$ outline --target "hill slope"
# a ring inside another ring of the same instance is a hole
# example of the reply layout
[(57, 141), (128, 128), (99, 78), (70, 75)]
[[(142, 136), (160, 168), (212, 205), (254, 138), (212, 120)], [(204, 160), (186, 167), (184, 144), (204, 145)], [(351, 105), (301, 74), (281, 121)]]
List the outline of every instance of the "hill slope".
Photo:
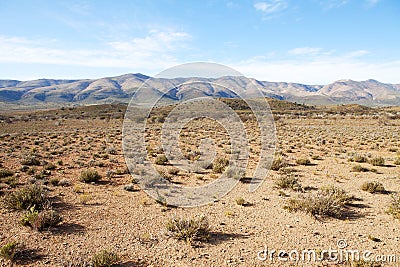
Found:
[[(30, 81), (0, 80), (0, 102), (3, 102), (3, 107), (23, 105), (30, 107), (59, 106), (96, 104), (120, 102), (128, 103), (134, 95), (133, 101), (140, 103), (151, 103), (162, 96), (162, 102), (171, 103), (193, 97), (210, 96), (214, 97), (235, 98), (239, 95), (248, 98), (256, 96), (254, 84), (260, 89), (264, 96), (282, 100), (312, 104), (347, 104), (351, 103), (371, 106), (400, 105), (400, 84), (387, 84), (372, 80), (363, 81), (341, 80), (325, 85), (308, 85), (296, 83), (258, 81), (254, 79), (246, 79), (242, 77), (230, 76), (213, 79), (201, 78), (177, 78), (173, 79), (151, 78), (142, 74), (126, 74), (121, 76), (96, 79), (66, 80), (42, 79)], [(134, 94), (146, 80), (145, 90), (141, 90), (141, 94)], [(233, 87), (240, 88), (239, 92), (234, 92), (229, 89)]]

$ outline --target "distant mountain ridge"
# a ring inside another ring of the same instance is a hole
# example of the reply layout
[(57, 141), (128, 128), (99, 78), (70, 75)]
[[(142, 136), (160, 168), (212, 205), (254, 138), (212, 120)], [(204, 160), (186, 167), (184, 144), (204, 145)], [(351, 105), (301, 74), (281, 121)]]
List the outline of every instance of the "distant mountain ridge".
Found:
[[(341, 80), (325, 85), (308, 85), (297, 83), (275, 82), (260, 81), (236, 76), (228, 76), (217, 78), (176, 78), (172, 79), (154, 78), (138, 73), (97, 79), (77, 79), (73, 80), (41, 79), (29, 81), (7, 80), (0, 80), (0, 103), (7, 104), (31, 106), (43, 106), (49, 104), (57, 106), (70, 105), (82, 105), (120, 102), (125, 103), (130, 101), (133, 96), (133, 101), (152, 103), (156, 99), (163, 95), (163, 102), (172, 103), (195, 96), (206, 96), (230, 98), (237, 98), (239, 96), (228, 88), (241, 88), (240, 95), (244, 97), (255, 97), (254, 84), (261, 90), (264, 96), (278, 99), (311, 104), (347, 104), (352, 103), (370, 106), (400, 105), (400, 84), (389, 84), (370, 79), (365, 81)], [(134, 94), (147, 79), (148, 90), (139, 94)], [(187, 84), (200, 81), (196, 86)]]

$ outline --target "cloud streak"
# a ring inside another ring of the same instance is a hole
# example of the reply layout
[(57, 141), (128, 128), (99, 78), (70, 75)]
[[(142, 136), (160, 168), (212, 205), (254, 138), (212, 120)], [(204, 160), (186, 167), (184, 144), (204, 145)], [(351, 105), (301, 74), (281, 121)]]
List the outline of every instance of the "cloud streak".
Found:
[(329, 9), (339, 8), (345, 5), (350, 1), (348, 0), (324, 0), (320, 1), (320, 6), (321, 4), (324, 8)]
[(262, 12), (263, 14), (268, 16), (274, 14), (278, 13), (286, 9), (287, 9), (288, 5), (286, 1), (282, 0), (268, 0), (270, 1), (257, 2), (253, 5), (256, 10)]
[(48, 44), (47, 40), (32, 40), (15, 37), (0, 36), (0, 62), (5, 63), (29, 63), (84, 66), (91, 67), (117, 67), (140, 68), (146, 70), (152, 69), (156, 66), (161, 68), (175, 64), (178, 60), (176, 59), (177, 49), (186, 49), (186, 43), (192, 37), (188, 33), (169, 30), (167, 31), (151, 30), (148, 35), (142, 38), (135, 38), (122, 41), (109, 42), (101, 49), (72, 49), (58, 48), (52, 43)]
[(368, 7), (373, 7), (377, 4), (379, 4), (377, 3), (381, 1), (379, 0), (366, 0), (366, 3)]
[[(295, 82), (307, 84), (325, 84), (342, 79), (365, 80), (372, 78), (383, 82), (394, 83), (400, 83), (398, 76), (400, 69), (400, 60), (396, 60), (384, 62), (370, 63), (362, 57), (370, 52), (363, 50), (350, 51), (342, 54), (336, 54), (332, 51), (325, 51), (321, 49), (307, 48), (296, 48), (287, 52), (293, 55), (288, 58), (276, 59), (266, 59), (262, 57), (258, 57), (252, 58), (235, 63), (231, 61), (231, 65), (248, 77), (253, 77), (260, 80), (272, 81)], [(299, 55), (304, 57), (298, 57)]]
[[(183, 51), (190, 52), (191, 48), (187, 45), (192, 37), (189, 33), (170, 30), (163, 31), (151, 30), (146, 36), (105, 43), (96, 49), (71, 49), (59, 48), (59, 43), (54, 40), (32, 40), (21, 38), (0, 36), (0, 62), (4, 65), (11, 63), (31, 64), (43, 65), (87, 67), (87, 70), (100, 67), (108, 70), (112, 68), (129, 69), (148, 74), (157, 73), (167, 68), (185, 62), (178, 56)], [(266, 55), (260, 55), (245, 59), (234, 59), (221, 63), (231, 66), (247, 76), (261, 80), (295, 82), (310, 84), (325, 84), (341, 79), (365, 80), (372, 78), (383, 82), (400, 83), (398, 76), (400, 72), (400, 60), (372, 63), (367, 61), (365, 56), (373, 53), (363, 49), (339, 53), (333, 50), (325, 50), (319, 47), (297, 47), (282, 53), (270, 53)]]

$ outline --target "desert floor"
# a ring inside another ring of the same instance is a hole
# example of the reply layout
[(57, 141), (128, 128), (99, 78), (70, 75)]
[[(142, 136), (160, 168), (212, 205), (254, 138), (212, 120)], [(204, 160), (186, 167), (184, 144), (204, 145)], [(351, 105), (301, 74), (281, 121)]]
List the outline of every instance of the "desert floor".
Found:
[[(78, 263), (90, 262), (91, 257), (103, 249), (117, 253), (122, 266), (373, 266), (363, 262), (295, 261), (278, 259), (277, 254), (263, 261), (257, 258), (259, 252), (267, 247), (269, 251), (313, 249), (317, 252), (337, 248), (345, 241), (349, 250), (370, 251), (374, 256), (397, 255), (397, 262), (383, 262), (383, 266), (400, 266), (400, 221), (387, 212), (395, 194), (400, 192), (400, 118), (386, 116), (382, 110), (379, 114), (330, 114), (322, 112), (296, 114), (290, 111), (277, 114), (275, 123), (277, 142), (275, 159), (281, 159), (282, 167), (270, 171), (262, 185), (253, 193), (248, 193), (248, 185), (245, 178), (227, 195), (205, 206), (189, 208), (176, 208), (152, 199), (135, 184), (126, 190), (133, 181), (127, 169), (122, 149), (122, 110), (117, 110), (114, 116), (86, 116), (91, 110), (77, 110), (78, 117), (62, 116), (68, 111), (41, 113), (35, 117), (24, 118), (21, 114), (0, 122), (0, 168), (14, 172), (12, 179), (1, 178), (0, 195), (3, 201), (9, 194), (31, 184), (39, 184), (46, 189), (53, 209), (61, 214), (63, 220), (59, 225), (40, 231), (21, 225), (21, 218), (26, 211), (10, 210), (2, 205), (0, 209), (0, 246), (14, 240), (24, 245), (23, 255), (15, 261), (15, 265), (38, 266), (83, 266)], [(284, 209), (290, 200), (314, 194), (329, 185), (345, 190), (353, 200), (342, 212), (341, 216), (313, 216), (305, 212)], [(211, 121), (200, 120), (189, 125), (181, 134), (181, 146), (189, 159), (196, 160), (199, 140), (208, 135), (216, 140), (218, 157), (229, 157), (230, 149), (225, 130)], [(206, 215), (211, 229), (207, 239), (190, 242), (176, 239), (167, 231), (166, 224), (172, 218), (189, 218)], [(167, 164), (156, 166), (166, 179), (185, 185), (200, 185), (220, 176), (210, 168), (197, 173), (187, 173)], [(251, 176), (259, 150), (259, 134), (255, 123), (250, 119), (245, 122), (250, 138), (250, 160), (246, 176)], [(157, 136), (161, 123), (154, 120), (149, 128), (148, 141), (149, 159), (154, 162), (162, 153)], [(80, 181), (81, 172), (93, 168), (103, 177), (97, 183), (84, 183)], [(370, 193), (361, 189), (365, 182), (381, 182), (386, 192)], [(294, 178), (296, 185), (286, 188), (278, 183), (286, 178)], [(384, 164), (371, 165), (371, 160), (380, 157), (384, 158)], [(39, 164), (26, 164), (32, 157), (39, 160)], [(0, 259), (0, 266), (9, 266), (9, 262)], [(309, 159), (310, 163), (302, 164), (301, 159)]]

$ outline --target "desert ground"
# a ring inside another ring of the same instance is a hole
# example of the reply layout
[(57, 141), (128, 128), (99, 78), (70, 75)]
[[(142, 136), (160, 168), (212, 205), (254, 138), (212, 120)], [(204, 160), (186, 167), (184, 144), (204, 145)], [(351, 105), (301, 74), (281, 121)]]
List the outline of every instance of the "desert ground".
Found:
[[(259, 132), (254, 119), (240, 103), (232, 100), (224, 100), (237, 111), (246, 126), (250, 147), (250, 160), (245, 174), (239, 177), (240, 182), (230, 193), (205, 206), (188, 208), (173, 207), (162, 201), (151, 198), (138, 186), (127, 169), (122, 148), (122, 126), (126, 105), (104, 105), (31, 112), (21, 111), (5, 111), (0, 114), (0, 199), (0, 245), (2, 249), (1, 266), (148, 266), (400, 266), (400, 205), (397, 193), (400, 193), (400, 108), (368, 108), (356, 105), (346, 105), (326, 107), (295, 104), (282, 101), (270, 101), (276, 128), (276, 148), (273, 165), (262, 185), (253, 193), (248, 193), (248, 181), (256, 165), (257, 156), (260, 150)], [(167, 108), (160, 108), (150, 116), (147, 136), (148, 156), (164, 178), (174, 183), (190, 186), (201, 185), (219, 177), (224, 170), (224, 161), (216, 161), (229, 158), (231, 151), (227, 132), (218, 124), (209, 119), (194, 120), (183, 129), (180, 141), (181, 149), (189, 160), (196, 161), (199, 155), (199, 143), (206, 136), (214, 139), (217, 149), (216, 159), (210, 166), (199, 166), (199, 171), (186, 172), (162, 160), (163, 152), (158, 136)], [(287, 254), (291, 251), (315, 250), (318, 254), (324, 250), (336, 249), (345, 242), (343, 249), (369, 251), (374, 256), (397, 256), (397, 262), (389, 258), (373, 263), (362, 260), (331, 261), (326, 258), (320, 261), (292, 261)], [(32, 206), (27, 198), (18, 193), (28, 190), (39, 190), (40, 202)], [(271, 258), (259, 259), (265, 249), (278, 251)], [(43, 214), (51, 214), (53, 220), (44, 224)], [(106, 251), (103, 261), (98, 259)], [(287, 252), (282, 254), (278, 257), (279, 250)]]

